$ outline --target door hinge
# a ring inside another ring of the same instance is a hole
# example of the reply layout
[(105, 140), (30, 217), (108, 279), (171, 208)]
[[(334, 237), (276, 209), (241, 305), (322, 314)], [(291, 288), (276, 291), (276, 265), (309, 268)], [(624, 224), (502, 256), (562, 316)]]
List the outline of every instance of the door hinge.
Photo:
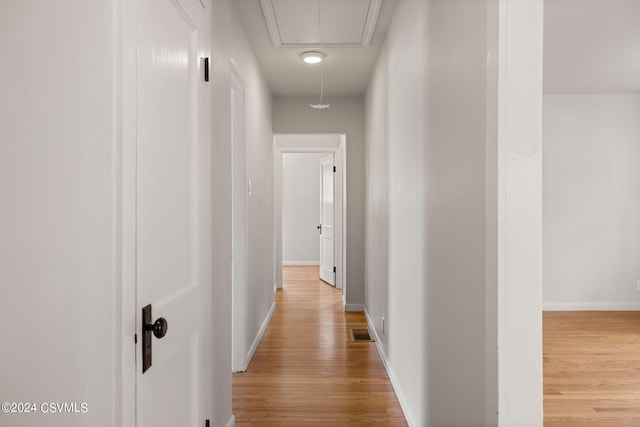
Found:
[(337, 271), (337, 269), (335, 265), (333, 268), (333, 272), (336, 273)]
[(336, 170), (336, 166), (333, 167), (333, 172), (336, 173), (337, 169)]
[(136, 345), (138, 341), (138, 337), (137, 334), (134, 334), (134, 342)]
[(210, 421), (208, 418), (205, 423), (205, 427), (210, 427)]
[(205, 58), (204, 59), (204, 81), (207, 82), (209, 81), (209, 58), (207, 57)]

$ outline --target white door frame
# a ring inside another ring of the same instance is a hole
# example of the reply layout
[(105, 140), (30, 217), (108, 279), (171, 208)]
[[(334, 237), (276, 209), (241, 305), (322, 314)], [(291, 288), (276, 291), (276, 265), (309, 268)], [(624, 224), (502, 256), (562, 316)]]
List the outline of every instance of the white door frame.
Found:
[[(247, 355), (247, 318), (248, 282), (248, 184), (247, 161), (246, 126), (246, 85), (237, 64), (232, 58), (230, 62), (231, 130), (231, 151), (232, 163), (231, 167), (232, 197), (232, 317), (232, 372), (244, 372), (247, 368), (249, 359)], [(240, 101), (239, 110), (235, 107)]]
[(117, 90), (121, 92), (121, 120), (118, 124), (121, 130), (121, 143), (119, 149), (119, 158), (113, 161), (118, 163), (120, 176), (116, 176), (119, 200), (115, 204), (115, 209), (119, 211), (120, 222), (115, 224), (116, 234), (113, 239), (120, 247), (120, 288), (113, 292), (121, 295), (121, 310), (119, 314), (121, 338), (114, 347), (114, 354), (121, 354), (120, 365), (115, 370), (120, 372), (121, 392), (120, 400), (115, 400), (115, 406), (120, 408), (123, 426), (132, 427), (136, 425), (136, 357), (135, 336), (137, 332), (136, 323), (136, 202), (137, 110), (137, 2), (121, 1), (120, 6), (122, 30), (122, 49), (121, 53), (122, 69), (122, 80), (117, 82)]
[[(488, 357), (487, 377), (498, 380), (488, 382), (487, 396), (498, 396), (498, 414), (488, 412), (487, 425), (494, 425), (497, 417), (499, 426), (541, 426), (543, 421), (542, 336), (542, 193), (541, 183), (542, 167), (543, 21), (543, 0), (492, 0), (488, 2), (487, 87), (487, 201), (487, 284), (487, 335), (485, 339)], [(494, 398), (487, 402), (487, 407), (495, 407)]]
[(335, 216), (334, 259), (336, 266), (336, 288), (341, 289), (343, 294), (343, 305), (345, 301), (346, 289), (347, 284), (345, 272), (346, 260), (346, 209), (346, 152), (345, 148), (346, 134), (275, 134), (274, 138), (275, 154), (274, 162), (275, 186), (275, 228), (276, 232), (275, 245), (275, 282), (274, 286), (277, 290), (282, 288), (282, 187), (282, 154), (287, 153), (334, 153), (336, 169), (335, 186)]

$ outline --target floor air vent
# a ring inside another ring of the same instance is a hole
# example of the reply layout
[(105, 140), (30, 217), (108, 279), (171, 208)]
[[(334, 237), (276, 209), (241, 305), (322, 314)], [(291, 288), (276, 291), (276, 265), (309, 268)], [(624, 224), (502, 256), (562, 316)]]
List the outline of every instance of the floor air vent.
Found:
[(368, 342), (373, 341), (369, 333), (368, 329), (350, 329), (352, 341), (357, 342)]

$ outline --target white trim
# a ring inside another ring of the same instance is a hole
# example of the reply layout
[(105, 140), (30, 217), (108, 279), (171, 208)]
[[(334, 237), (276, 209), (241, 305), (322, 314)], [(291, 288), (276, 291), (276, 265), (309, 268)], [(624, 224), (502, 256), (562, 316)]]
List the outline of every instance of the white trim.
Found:
[(249, 197), (245, 186), (248, 180), (246, 120), (246, 84), (241, 71), (234, 59), (230, 57), (229, 62), (230, 76), (229, 97), (231, 112), (231, 138), (230, 142), (231, 156), (231, 210), (232, 214), (231, 227), (231, 254), (232, 320), (231, 324), (232, 340), (232, 372), (245, 371), (247, 364), (245, 354), (248, 340), (247, 319), (243, 314), (247, 311), (246, 302), (249, 290), (248, 282), (249, 278), (248, 253), (249, 247), (248, 215)]
[(233, 415), (232, 414), (225, 426), (226, 427), (235, 427), (235, 416)]
[(497, 279), (498, 427), (537, 427), (543, 425), (542, 276), (542, 104), (543, 82), (543, 0), (497, 0), (497, 39), (488, 45), (489, 58), (497, 54), (496, 73), (498, 90), (487, 96), (496, 97), (497, 117), (494, 110), (487, 117), (487, 126), (497, 126), (497, 138), (487, 142), (496, 161), (487, 172), (497, 187), (488, 189), (492, 194), (491, 203), (497, 203), (496, 266)]
[(272, 316), (275, 311), (275, 301), (271, 307), (264, 320), (250, 348), (246, 356), (245, 366), (243, 367), (242, 371), (246, 371), (247, 368), (264, 334)]
[(400, 405), (407, 423), (408, 423), (409, 427), (419, 427), (409, 410), (409, 406), (400, 386), (386, 354), (381, 344), (381, 341), (368, 312), (365, 307), (364, 312), (369, 330), (373, 334), (376, 346), (378, 352)]
[(616, 303), (610, 302), (612, 303), (543, 303), (543, 311), (640, 311), (640, 303)]
[(344, 308), (345, 312), (364, 312), (365, 310), (365, 308), (363, 304), (344, 304)]
[(316, 266), (320, 265), (319, 261), (287, 261), (283, 260), (282, 264), (284, 265), (282, 266)]
[(337, 234), (333, 237), (338, 237), (339, 241), (336, 242), (336, 250), (334, 253), (334, 260), (336, 268), (336, 287), (341, 289), (346, 302), (347, 276), (347, 202), (347, 167), (346, 134), (342, 134), (340, 144), (341, 150), (337, 152), (335, 157), (337, 168), (341, 173), (336, 175), (336, 191), (334, 196), (341, 205), (341, 209), (338, 203), (336, 203), (336, 211), (342, 210), (336, 217), (335, 225)]
[(380, 0), (372, 0), (370, 3), (370, 7), (368, 12), (362, 39), (362, 47), (369, 47), (372, 39), (378, 18), (379, 13), (382, 1)]
[(278, 28), (274, 10), (273, 11), (273, 6), (270, 0), (260, 0), (266, 23), (268, 28), (268, 32), (272, 41), (273, 47), (278, 47), (282, 46), (281, 40), (279, 38), (279, 30)]
[(119, 209), (118, 218), (119, 235), (115, 242), (119, 247), (115, 249), (120, 257), (119, 270), (120, 290), (116, 290), (114, 296), (120, 313), (116, 313), (117, 325), (120, 329), (120, 342), (116, 339), (114, 343), (114, 358), (118, 358), (116, 369), (120, 368), (119, 378), (115, 378), (115, 400), (116, 410), (114, 415), (122, 419), (122, 426), (131, 427), (136, 426), (136, 385), (137, 377), (136, 362), (141, 344), (132, 345), (132, 337), (137, 333), (136, 314), (136, 229), (137, 111), (137, 31), (138, 13), (136, 5), (132, 2), (122, 0), (115, 3), (116, 20), (114, 24), (121, 27), (113, 29), (115, 34), (121, 34), (120, 42), (115, 44), (115, 53), (119, 58), (117, 64), (120, 74), (116, 79), (120, 96), (118, 131), (120, 140), (116, 142), (119, 158), (114, 160), (120, 163), (114, 172), (119, 173), (117, 187), (118, 191), (115, 209)]

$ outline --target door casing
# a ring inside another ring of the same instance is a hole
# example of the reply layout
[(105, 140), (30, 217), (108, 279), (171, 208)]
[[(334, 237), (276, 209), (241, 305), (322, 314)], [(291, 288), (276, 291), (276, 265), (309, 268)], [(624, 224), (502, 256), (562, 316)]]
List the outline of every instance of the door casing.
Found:
[(232, 348), (232, 372), (242, 372), (247, 369), (249, 358), (247, 354), (249, 338), (247, 336), (247, 319), (248, 279), (249, 275), (248, 266), (248, 201), (247, 149), (246, 140), (246, 99), (245, 84), (238, 66), (232, 59), (230, 63), (231, 79), (231, 132), (232, 174), (231, 178), (232, 186)]
[(274, 139), (275, 148), (274, 152), (275, 196), (275, 228), (276, 232), (275, 269), (276, 274), (274, 288), (278, 289), (282, 288), (282, 154), (287, 153), (334, 153), (336, 170), (335, 183), (335, 218), (334, 257), (336, 268), (336, 288), (341, 289), (343, 296), (343, 305), (347, 304), (345, 299), (347, 286), (346, 279), (346, 209), (347, 205), (346, 182), (346, 134), (275, 134)]

